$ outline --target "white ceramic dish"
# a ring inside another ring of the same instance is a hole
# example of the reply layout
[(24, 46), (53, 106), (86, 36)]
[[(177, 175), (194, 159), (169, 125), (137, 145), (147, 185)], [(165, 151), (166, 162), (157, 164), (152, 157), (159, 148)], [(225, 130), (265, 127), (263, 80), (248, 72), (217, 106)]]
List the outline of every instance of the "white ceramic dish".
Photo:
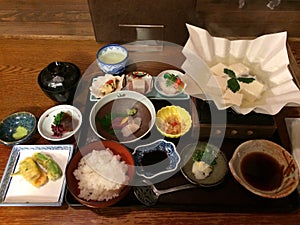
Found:
[[(174, 70), (165, 70), (158, 74), (158, 75), (155, 80), (154, 85), (155, 88), (157, 92), (163, 96), (172, 97), (178, 96), (179, 95), (183, 93), (186, 87), (186, 83), (182, 79), (184, 75), (180, 71)], [(167, 85), (166, 86), (167, 80), (164, 76), (166, 75), (164, 74), (171, 74), (177, 76), (181, 79), (183, 85), (184, 86), (179, 89), (172, 87), (176, 85), (176, 83), (175, 82), (169, 81), (169, 84)]]
[[(122, 139), (118, 139), (122, 137), (118, 137), (114, 136), (113, 138), (118, 138), (114, 141), (118, 141), (121, 143), (128, 143), (136, 141), (140, 139), (146, 135), (151, 130), (154, 125), (155, 121), (156, 113), (153, 103), (145, 96), (144, 95), (134, 91), (121, 91), (117, 92), (114, 92), (105, 96), (98, 101), (93, 107), (91, 110), (89, 119), (90, 123), (90, 125), (94, 133), (100, 138), (105, 140), (110, 138), (108, 138), (99, 134), (96, 127), (96, 120), (95, 120), (97, 112), (104, 106), (108, 103), (115, 100), (128, 99), (130, 99), (143, 104), (148, 110), (150, 114), (151, 119), (148, 121), (142, 120), (142, 124), (141, 127), (142, 128), (137, 131), (139, 134), (135, 137), (136, 133), (135, 133), (127, 138)], [(139, 132), (144, 129), (142, 127), (148, 127), (148, 129), (144, 132), (140, 133)], [(124, 105), (124, 107), (130, 107), (125, 105)]]
[[(65, 169), (73, 153), (73, 145), (17, 145), (13, 147), (2, 178), (0, 188), (0, 206), (62, 206), (66, 184), (65, 177)], [(59, 165), (63, 172), (63, 176), (55, 181), (50, 181), (40, 188), (35, 187), (28, 182), (21, 176), (12, 176), (10, 175), (18, 170), (18, 164), (27, 157), (32, 156), (35, 152), (39, 152), (50, 155)]]
[(115, 91), (120, 91), (123, 87), (123, 83), (124, 75), (120, 76), (114, 76), (110, 74), (105, 74), (104, 76), (100, 76), (93, 78), (92, 83), (92, 84), (89, 89), (90, 89), (90, 93), (92, 97), (98, 100), (98, 99), (102, 98), (105, 94), (101, 93), (100, 88), (108, 81), (114, 78), (116, 78), (118, 81), (117, 86)]
[[(82, 115), (80, 111), (76, 107), (69, 105), (57, 105), (45, 111), (41, 116), (38, 122), (38, 131), (42, 137), (48, 140), (53, 141), (61, 141), (71, 137), (73, 135), (78, 131), (81, 125), (82, 121)], [(52, 123), (53, 125), (54, 118), (57, 114), (61, 112), (61, 111), (66, 112), (67, 112), (72, 115), (72, 118), (78, 122), (76, 122), (77, 126), (70, 132), (66, 132), (60, 137), (58, 137), (54, 136), (51, 127)]]

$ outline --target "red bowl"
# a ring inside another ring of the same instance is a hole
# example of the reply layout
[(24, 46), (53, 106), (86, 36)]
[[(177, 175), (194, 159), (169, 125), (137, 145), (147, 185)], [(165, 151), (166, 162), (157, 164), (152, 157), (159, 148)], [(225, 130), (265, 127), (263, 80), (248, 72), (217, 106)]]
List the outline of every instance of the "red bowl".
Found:
[(66, 177), (67, 183), (68, 188), (73, 197), (79, 202), (84, 205), (93, 208), (102, 208), (110, 206), (115, 204), (125, 197), (129, 192), (132, 186), (127, 185), (120, 191), (119, 196), (107, 201), (100, 201), (86, 200), (78, 197), (80, 191), (78, 187), (78, 181), (73, 174), (74, 170), (77, 169), (79, 162), (83, 156), (95, 150), (104, 150), (108, 148), (116, 155), (120, 155), (122, 161), (123, 161), (128, 165), (128, 170), (127, 174), (129, 177), (129, 184), (132, 183), (133, 178), (135, 173), (134, 164), (134, 160), (132, 155), (130, 151), (123, 145), (117, 142), (108, 140), (100, 141), (93, 142), (85, 146), (78, 151), (71, 160), (68, 165)]

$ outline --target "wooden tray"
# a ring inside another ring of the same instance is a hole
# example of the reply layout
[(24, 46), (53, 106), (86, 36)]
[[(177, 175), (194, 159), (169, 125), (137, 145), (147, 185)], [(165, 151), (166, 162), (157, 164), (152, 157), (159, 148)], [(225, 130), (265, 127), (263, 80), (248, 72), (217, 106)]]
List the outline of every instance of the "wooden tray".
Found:
[[(280, 212), (293, 211), (298, 209), (299, 205), (298, 193), (295, 191), (287, 197), (279, 199), (268, 199), (257, 196), (248, 191), (237, 182), (229, 172), (226, 177), (223, 183), (215, 187), (206, 188), (202, 187), (194, 189), (190, 189), (163, 195), (159, 198), (159, 202), (155, 207), (169, 208), (191, 211), (209, 211), (232, 212)], [(81, 132), (78, 142), (79, 147), (85, 145), (91, 141), (98, 140), (89, 127), (88, 119), (90, 110), (95, 102), (89, 101), (89, 93), (86, 97), (86, 102), (81, 104), (85, 109), (82, 120), (86, 121), (81, 129), (89, 132)], [(136, 64), (127, 68), (128, 72), (134, 70), (145, 70), (151, 74), (158, 74), (160, 70), (171, 69), (175, 69), (168, 65), (160, 63), (146, 63), (144, 64)], [(189, 183), (180, 171), (166, 180), (159, 183), (155, 184), (158, 189), (168, 188), (183, 184)], [(222, 143), (221, 149), (225, 154), (229, 161), (236, 147), (246, 140), (243, 138), (226, 138)], [(113, 207), (129, 207), (134, 205), (144, 207), (136, 198), (132, 190), (129, 195)], [(193, 99), (183, 100), (173, 102), (170, 104), (177, 104), (185, 108), (193, 114), (198, 111), (194, 108)], [(177, 146), (177, 151), (180, 153), (185, 145), (189, 144), (195, 140), (208, 141), (208, 137), (197, 137), (193, 136), (193, 130), (185, 135), (191, 135), (187, 142)], [(78, 207), (82, 206), (71, 195), (67, 190), (65, 197), (67, 204), (73, 207)], [(276, 129), (267, 139), (282, 144)], [(171, 103), (164, 100), (153, 100), (155, 107), (157, 109)], [(84, 76), (86, 83), (90, 83), (93, 77)], [(217, 135), (212, 141), (219, 141)], [(135, 147), (133, 143), (131, 150)]]

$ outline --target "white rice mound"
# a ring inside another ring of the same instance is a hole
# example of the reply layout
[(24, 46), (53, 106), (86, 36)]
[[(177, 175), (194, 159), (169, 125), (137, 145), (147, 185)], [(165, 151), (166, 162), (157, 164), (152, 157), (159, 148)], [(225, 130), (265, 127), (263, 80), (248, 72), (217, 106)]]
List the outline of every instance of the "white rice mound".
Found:
[(103, 201), (107, 201), (114, 198), (118, 196), (123, 187), (128, 184), (129, 177), (127, 176), (128, 166), (124, 161), (121, 161), (121, 157), (118, 155), (114, 155), (108, 147), (106, 150), (99, 150), (101, 151), (94, 150), (90, 153), (84, 156), (80, 161), (77, 169), (73, 173), (76, 179), (79, 181), (78, 184), (80, 191), (79, 197), (88, 200)]

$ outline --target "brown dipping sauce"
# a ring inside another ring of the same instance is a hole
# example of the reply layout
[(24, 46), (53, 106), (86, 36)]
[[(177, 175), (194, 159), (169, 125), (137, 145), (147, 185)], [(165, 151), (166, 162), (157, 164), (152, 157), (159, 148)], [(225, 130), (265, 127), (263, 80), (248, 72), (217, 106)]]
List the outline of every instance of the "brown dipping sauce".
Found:
[[(122, 99), (117, 99), (109, 102), (99, 109), (96, 115), (95, 121), (97, 132), (103, 137), (110, 140), (121, 141), (130, 141), (134, 139), (143, 135), (149, 128), (151, 121), (151, 115), (147, 107), (142, 103), (134, 99), (128, 98), (120, 98)], [(100, 122), (101, 119), (110, 114), (127, 114), (127, 110), (132, 108), (137, 108), (137, 113), (133, 117), (141, 117), (142, 121), (140, 129), (133, 134), (128, 137), (124, 137), (121, 133), (112, 132), (112, 129), (109, 130), (102, 126)]]
[(281, 165), (271, 156), (267, 154), (263, 153), (250, 153), (242, 160), (241, 165), (241, 171), (246, 181), (251, 185), (256, 188), (261, 190), (268, 191), (274, 190), (280, 187), (283, 179), (283, 169)]
[[(163, 171), (168, 167), (169, 163), (169, 159), (167, 153), (162, 151), (156, 150), (154, 151), (146, 152), (142, 158), (141, 161), (141, 165), (145, 168), (142, 168), (146, 171), (149, 170), (150, 172), (155, 173)], [(160, 164), (157, 164), (158, 163)], [(158, 165), (155, 165), (156, 164)], [(153, 165), (155, 166), (152, 166)], [(150, 167), (147, 167), (148, 166)]]

